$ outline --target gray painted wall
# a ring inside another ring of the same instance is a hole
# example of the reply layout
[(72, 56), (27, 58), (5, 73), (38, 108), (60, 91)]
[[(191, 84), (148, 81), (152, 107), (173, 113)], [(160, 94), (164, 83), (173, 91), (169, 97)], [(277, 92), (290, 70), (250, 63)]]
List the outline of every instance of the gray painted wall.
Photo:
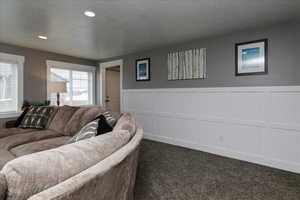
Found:
[[(124, 72), (123, 85), (124, 89), (153, 88), (177, 88), (200, 87), (219, 87), (242, 86), (262, 86), (285, 85), (300, 85), (300, 68), (299, 64), (300, 52), (300, 23), (288, 23), (290, 24), (278, 25), (261, 29), (247, 31), (209, 39), (190, 42), (185, 44), (177, 45), (129, 55), (120, 57), (124, 59)], [(167, 56), (168, 52), (178, 50), (193, 48), (200, 47), (207, 48), (207, 72), (208, 78), (204, 80), (194, 80), (172, 81), (167, 81)], [(263, 75), (235, 77), (235, 53), (234, 49), (235, 43), (244, 42), (265, 38), (269, 38), (269, 75)], [(144, 57), (151, 57), (151, 81), (147, 82), (135, 82), (135, 60)], [(112, 60), (107, 58), (105, 61)]]
[(47, 96), (46, 79), (47, 75), (47, 71), (46, 60), (53, 60), (73, 63), (86, 65), (97, 66), (97, 62), (92, 60), (83, 59), (59, 54), (42, 51), (37, 50), (28, 48), (20, 47), (12, 45), (4, 44), (0, 43), (0, 52), (5, 53), (9, 53), (18, 55), (25, 56), (24, 71), (24, 100), (35, 101), (42, 101), (46, 100)]

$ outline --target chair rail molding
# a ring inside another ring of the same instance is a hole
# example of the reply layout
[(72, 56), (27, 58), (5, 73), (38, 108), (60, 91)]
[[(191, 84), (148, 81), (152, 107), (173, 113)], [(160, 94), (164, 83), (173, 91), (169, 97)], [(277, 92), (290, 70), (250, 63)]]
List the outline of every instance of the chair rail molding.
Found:
[(269, 87), (235, 87), (213, 88), (196, 88), (136, 89), (129, 89), (123, 90), (123, 100), (122, 102), (124, 111), (133, 113), (138, 122), (145, 128), (145, 138), (163, 142), (233, 158), (294, 172), (300, 173), (300, 103), (300, 86), (271, 86)]

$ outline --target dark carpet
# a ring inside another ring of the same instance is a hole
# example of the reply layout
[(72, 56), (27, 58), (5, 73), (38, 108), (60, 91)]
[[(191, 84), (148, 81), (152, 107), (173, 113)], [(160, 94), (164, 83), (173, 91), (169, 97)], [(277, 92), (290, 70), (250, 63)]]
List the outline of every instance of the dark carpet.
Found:
[(166, 144), (144, 140), (141, 147), (139, 167), (136, 184), (135, 196), (135, 200), (300, 200), (300, 174), (292, 173), (232, 159), (222, 157), (198, 151), (191, 150)]

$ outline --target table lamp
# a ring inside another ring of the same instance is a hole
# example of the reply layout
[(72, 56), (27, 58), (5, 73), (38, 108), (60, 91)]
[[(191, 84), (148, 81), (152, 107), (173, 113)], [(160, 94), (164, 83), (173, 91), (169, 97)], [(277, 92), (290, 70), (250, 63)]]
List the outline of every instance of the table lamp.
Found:
[(61, 105), (60, 104), (60, 93), (66, 93), (67, 91), (67, 82), (59, 81), (61, 82), (55, 81), (51, 81), (50, 84), (50, 92), (52, 93), (56, 93), (57, 95), (57, 106)]

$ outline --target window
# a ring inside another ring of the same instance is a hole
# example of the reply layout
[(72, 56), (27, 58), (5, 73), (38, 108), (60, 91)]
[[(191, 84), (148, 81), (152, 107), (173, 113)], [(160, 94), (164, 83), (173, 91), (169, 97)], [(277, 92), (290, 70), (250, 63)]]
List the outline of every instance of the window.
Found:
[(20, 109), (23, 102), (23, 69), (24, 57), (15, 55), (9, 54), (0, 53), (0, 115), (6, 117), (10, 117), (3, 114), (6, 113), (17, 113)]
[[(95, 88), (95, 67), (89, 66), (84, 66), (73, 64), (54, 61), (47, 61), (48, 69), (48, 81), (62, 82), (66, 83), (67, 92), (60, 95), (60, 105), (70, 105), (75, 106), (90, 105), (94, 104), (94, 100), (95, 96), (94, 94)], [(48, 94), (51, 104), (55, 105), (57, 100), (56, 94), (52, 93), (53, 94)], [(50, 91), (49, 87), (47, 91)]]

